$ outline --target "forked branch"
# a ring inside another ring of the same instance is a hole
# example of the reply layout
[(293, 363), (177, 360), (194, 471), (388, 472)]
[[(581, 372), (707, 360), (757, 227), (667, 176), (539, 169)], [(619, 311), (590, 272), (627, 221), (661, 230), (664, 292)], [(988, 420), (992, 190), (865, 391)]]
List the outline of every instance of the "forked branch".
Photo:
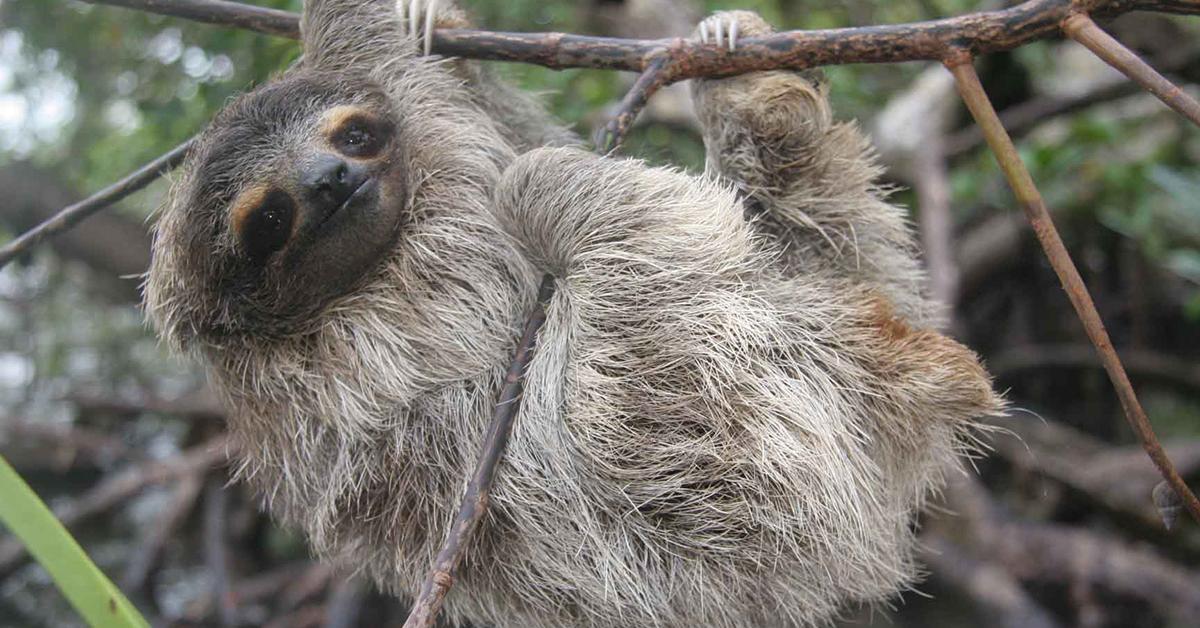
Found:
[[(701, 77), (713, 78), (759, 70), (796, 69), (853, 63), (885, 63), (920, 60), (941, 61), (953, 50), (964, 50), (974, 55), (1011, 49), (1037, 39), (1058, 35), (1061, 21), (1076, 13), (1110, 16), (1137, 10), (1200, 15), (1200, 0), (1031, 0), (1010, 8), (923, 22), (833, 29), (785, 31), (762, 37), (740, 39), (736, 51), (689, 39), (633, 40), (554, 33), (509, 33), (472, 30), (436, 30), (432, 37), (432, 50), (437, 54), (475, 59), (531, 63), (555, 69), (590, 68), (644, 72), (655, 54), (668, 54), (674, 80)], [(90, 3), (114, 5), (276, 35), (298, 37), (299, 19), (297, 15), (221, 0), (83, 0)]]

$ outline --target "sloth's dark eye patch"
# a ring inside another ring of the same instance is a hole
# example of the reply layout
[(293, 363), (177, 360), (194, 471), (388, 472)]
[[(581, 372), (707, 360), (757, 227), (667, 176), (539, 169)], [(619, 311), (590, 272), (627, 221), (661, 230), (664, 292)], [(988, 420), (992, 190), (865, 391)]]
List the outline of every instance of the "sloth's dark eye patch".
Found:
[(344, 155), (355, 158), (369, 158), (377, 156), (386, 142), (388, 130), (385, 125), (374, 119), (360, 115), (354, 115), (343, 120), (334, 133), (331, 139), (335, 148)]
[(287, 193), (281, 190), (275, 189), (268, 192), (260, 203), (247, 212), (241, 222), (240, 233), (241, 244), (247, 256), (260, 263), (272, 254), (284, 247), (290, 238), (295, 215), (295, 203)]

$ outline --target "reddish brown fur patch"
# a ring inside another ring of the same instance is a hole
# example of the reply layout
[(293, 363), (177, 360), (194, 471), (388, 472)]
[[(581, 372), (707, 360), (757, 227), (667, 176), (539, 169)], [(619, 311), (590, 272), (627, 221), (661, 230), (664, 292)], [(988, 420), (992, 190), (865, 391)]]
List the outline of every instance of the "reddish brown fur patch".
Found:
[(992, 408), (997, 402), (992, 391), (990, 378), (973, 352), (954, 340), (934, 330), (913, 328), (907, 321), (895, 315), (891, 302), (878, 294), (871, 294), (865, 303), (866, 325), (878, 331), (882, 346), (869, 368), (880, 377), (912, 390), (931, 390), (944, 401), (973, 406), (982, 410)]

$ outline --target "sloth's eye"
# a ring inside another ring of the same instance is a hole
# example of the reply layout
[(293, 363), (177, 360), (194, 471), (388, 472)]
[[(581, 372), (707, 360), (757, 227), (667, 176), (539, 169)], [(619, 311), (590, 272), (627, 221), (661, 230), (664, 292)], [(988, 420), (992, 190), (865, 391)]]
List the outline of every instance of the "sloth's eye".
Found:
[(366, 119), (352, 119), (344, 124), (337, 132), (332, 141), (338, 150), (349, 157), (366, 158), (372, 157), (379, 153), (383, 144), (381, 136), (382, 132), (378, 124)]
[(286, 244), (290, 237), (295, 210), (294, 203), (289, 195), (280, 190), (273, 190), (267, 194), (263, 201), (256, 209), (252, 210), (243, 222), (240, 236), (243, 247), (247, 255), (257, 262), (262, 262), (273, 253), (281, 249)]

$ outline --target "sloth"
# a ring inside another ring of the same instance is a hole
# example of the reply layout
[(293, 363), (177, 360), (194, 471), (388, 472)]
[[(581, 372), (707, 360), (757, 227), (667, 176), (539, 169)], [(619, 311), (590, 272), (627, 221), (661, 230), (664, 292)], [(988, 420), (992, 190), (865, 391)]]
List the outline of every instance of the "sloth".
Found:
[[(446, 605), (452, 622), (525, 627), (806, 626), (825, 622), (847, 608), (886, 600), (914, 582), (914, 521), (924, 502), (971, 449), (981, 419), (1003, 408), (975, 354), (938, 332), (938, 308), (928, 299), (905, 213), (886, 200), (870, 145), (854, 124), (833, 121), (823, 81), (811, 73), (765, 72), (692, 84), (708, 157), (703, 175), (590, 153), (535, 102), (471, 62), (423, 55), (431, 28), (467, 25), (455, 8), (384, 0), (308, 0), (301, 19), (303, 58), (278, 78), (236, 99), (217, 115), (187, 159), (157, 220), (144, 301), (148, 316), (170, 346), (201, 358), (230, 412), (237, 476), (251, 484), (275, 518), (303, 530), (315, 552), (402, 597), (414, 595), (453, 518), (542, 273), (552, 273), (557, 288), (526, 373), (523, 398), (482, 525), (471, 541)], [(723, 47), (772, 29), (753, 13), (729, 11), (705, 20), (696, 35)]]

